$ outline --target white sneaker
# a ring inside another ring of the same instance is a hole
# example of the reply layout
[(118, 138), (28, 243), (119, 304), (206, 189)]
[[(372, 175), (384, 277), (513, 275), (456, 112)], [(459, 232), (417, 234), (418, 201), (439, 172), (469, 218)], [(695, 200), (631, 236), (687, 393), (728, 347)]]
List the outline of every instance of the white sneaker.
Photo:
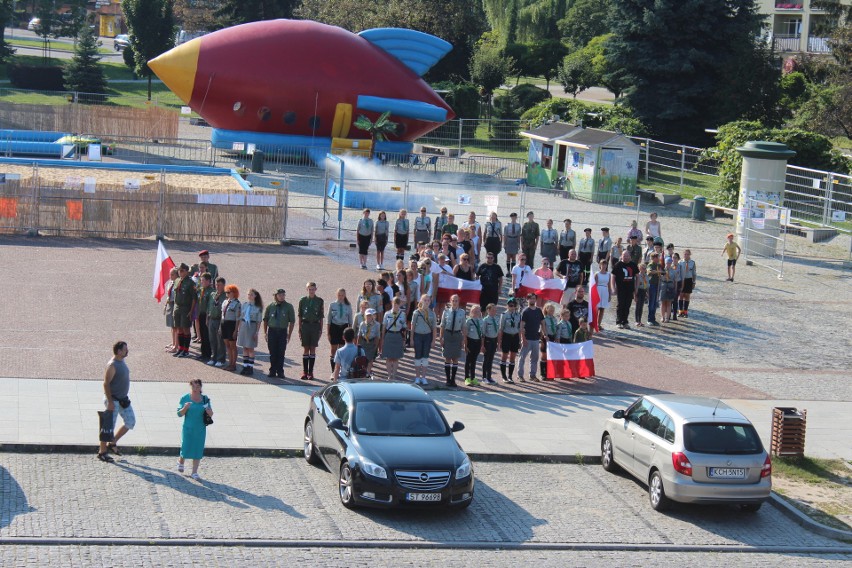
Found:
[(218, 368), (221, 368), (225, 366), (226, 365), (222, 362), (216, 362), (214, 366)]
[(214, 366), (216, 364), (215, 360), (212, 360), (212, 359), (206, 363), (209, 366)]
[(379, 271), (383, 270), (383, 267), (382, 266), (377, 264), (376, 266), (376, 270), (380, 270)]
[(198, 473), (192, 473), (191, 476), (192, 479), (196, 480), (200, 480), (200, 477)]

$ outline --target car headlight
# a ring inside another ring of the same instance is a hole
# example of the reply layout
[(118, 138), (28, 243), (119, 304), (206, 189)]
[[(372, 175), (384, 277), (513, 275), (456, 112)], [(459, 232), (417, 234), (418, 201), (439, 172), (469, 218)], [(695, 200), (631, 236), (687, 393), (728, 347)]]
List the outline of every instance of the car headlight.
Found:
[(462, 479), (468, 477), (471, 473), (471, 461), (466, 456), (461, 466), (457, 468), (455, 475), (455, 479)]
[(386, 470), (382, 467), (372, 462), (365, 460), (361, 460), (361, 468), (363, 472), (374, 477), (385, 479), (387, 479), (387, 475)]

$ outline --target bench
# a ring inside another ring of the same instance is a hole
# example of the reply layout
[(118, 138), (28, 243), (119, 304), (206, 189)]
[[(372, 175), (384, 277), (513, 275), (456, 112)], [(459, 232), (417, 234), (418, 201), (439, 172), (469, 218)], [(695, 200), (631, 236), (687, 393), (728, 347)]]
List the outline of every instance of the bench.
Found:
[(462, 154), (458, 147), (449, 147), (427, 144), (415, 144), (413, 151), (418, 154), (425, 154), (449, 157), (458, 157)]
[(678, 194), (674, 194), (656, 191), (637, 187), (636, 190), (636, 194), (643, 200), (645, 200), (659, 203), (665, 207), (679, 202), (683, 198)]
[(705, 209), (711, 212), (713, 217), (716, 218), (722, 217), (729, 218), (735, 218), (737, 213), (736, 209), (724, 207), (717, 205), (709, 203), (705, 205)]

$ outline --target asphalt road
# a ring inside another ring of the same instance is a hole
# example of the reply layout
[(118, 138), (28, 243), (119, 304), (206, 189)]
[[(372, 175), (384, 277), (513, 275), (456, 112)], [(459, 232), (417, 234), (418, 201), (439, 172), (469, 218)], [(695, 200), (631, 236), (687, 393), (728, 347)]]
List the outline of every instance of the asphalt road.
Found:
[[(34, 41), (39, 41), (43, 39), (33, 32), (16, 28), (5, 28), (5, 40), (9, 42), (15, 39), (24, 39)], [(51, 49), (49, 53), (49, 57), (60, 59), (71, 59), (73, 56), (73, 51), (66, 51), (68, 48), (67, 43), (73, 42), (73, 38), (60, 38), (59, 40), (51, 39), (52, 43), (56, 45), (61, 42), (63, 50)], [(13, 46), (17, 54), (21, 55), (36, 56), (42, 56), (44, 53), (41, 47), (31, 47)], [(120, 62), (124, 60), (121, 52), (112, 52), (108, 54), (101, 54), (102, 61), (109, 62)], [(99, 40), (104, 48), (113, 48), (113, 38), (100, 37)]]
[[(202, 480), (197, 482), (175, 472), (175, 458), (129, 456), (114, 464), (102, 464), (92, 455), (6, 454), (0, 455), (0, 474), (4, 488), (0, 518), (0, 564), (5, 566), (66, 565), (189, 565), (203, 557), (206, 565), (271, 565), (302, 558), (324, 565), (424, 565), (440, 559), (441, 565), (468, 566), (485, 558), (489, 564), (508, 566), (530, 561), (542, 565), (591, 565), (618, 561), (699, 562), (704, 566), (757, 565), (777, 565), (793, 560), (798, 565), (827, 565), (852, 560), (852, 547), (805, 531), (768, 504), (756, 514), (747, 514), (734, 507), (680, 507), (664, 515), (650, 510), (645, 489), (627, 477), (605, 473), (600, 466), (517, 463), (476, 463), (477, 497), (466, 512), (422, 511), (345, 510), (337, 500), (335, 475), (306, 464), (301, 458), (205, 458), (201, 468)], [(114, 541), (134, 543), (133, 547), (104, 546)], [(21, 542), (29, 537), (40, 540), (39, 546)]]

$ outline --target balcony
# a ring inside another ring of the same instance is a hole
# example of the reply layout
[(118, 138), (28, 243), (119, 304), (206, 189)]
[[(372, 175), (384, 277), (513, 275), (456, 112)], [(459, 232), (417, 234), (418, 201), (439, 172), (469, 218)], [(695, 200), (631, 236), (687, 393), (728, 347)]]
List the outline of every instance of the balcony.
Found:
[(796, 2), (776, 0), (775, 5), (775, 10), (803, 10), (803, 2)]
[(830, 38), (816, 37), (809, 37), (808, 42), (807, 51), (810, 53), (830, 53), (831, 49), (829, 43)]
[(775, 52), (800, 52), (800, 35), (787, 35), (777, 34), (773, 36)]

